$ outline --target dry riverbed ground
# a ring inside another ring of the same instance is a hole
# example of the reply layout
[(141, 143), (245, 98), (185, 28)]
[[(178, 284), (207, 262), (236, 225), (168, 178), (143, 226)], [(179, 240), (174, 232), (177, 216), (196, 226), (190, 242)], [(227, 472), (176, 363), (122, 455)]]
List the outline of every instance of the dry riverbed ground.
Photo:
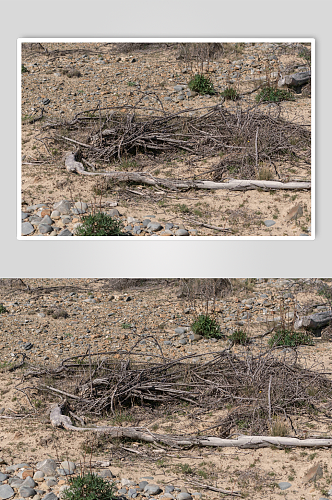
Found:
[[(50, 139), (50, 129), (45, 130), (45, 124), (55, 121), (65, 123), (84, 111), (108, 107), (126, 110), (142, 99), (137, 107), (138, 114), (149, 118), (160, 115), (161, 105), (165, 113), (185, 112), (188, 118), (222, 102), (221, 92), (228, 86), (236, 88), (239, 93), (249, 92), (269, 79), (276, 80), (279, 70), (288, 73), (309, 69), (299, 47), (265, 43), (225, 44), (224, 52), (204, 66), (204, 74), (211, 79), (217, 94), (187, 96), (188, 83), (197, 70), (194, 59), (189, 60), (179, 57), (179, 48), (171, 44), (149, 48), (136, 45), (92, 43), (44, 43), (42, 49), (36, 44), (23, 44), (22, 63), (27, 70), (22, 75), (22, 213), (29, 206), (43, 204), (52, 211), (54, 203), (64, 200), (87, 202), (89, 212), (101, 206), (103, 210), (116, 206), (126, 226), (129, 217), (137, 218), (139, 225), (146, 216), (151, 214), (164, 227), (167, 222), (186, 229), (193, 236), (297, 236), (311, 234), (311, 191), (250, 191), (200, 190), (174, 191), (142, 184), (114, 183), (103, 184), (99, 178), (67, 173), (64, 164), (65, 154), (78, 144)], [(232, 178), (243, 178), (224, 155), (210, 154), (199, 158), (180, 150), (170, 158), (162, 154), (154, 156), (143, 152), (106, 164), (101, 162), (96, 171), (141, 171), (163, 179), (199, 179), (214, 180), (212, 171), (222, 158), (227, 167), (222, 181)], [(268, 172), (270, 180), (290, 181), (294, 180), (311, 181), (311, 167), (297, 157), (291, 161), (280, 158), (271, 163), (266, 159), (259, 160), (258, 171)], [(265, 113), (280, 114), (286, 121), (311, 127), (311, 97), (295, 93), (295, 101), (265, 104), (260, 109)], [(52, 219), (51, 231), (41, 233), (35, 220), (31, 223), (34, 228), (30, 235), (57, 235), (59, 231), (67, 228), (74, 233), (76, 224), (80, 223), (82, 217), (71, 217), (71, 220)], [(254, 104), (257, 91), (236, 101), (225, 101), (221, 106), (233, 113), (238, 113)], [(300, 204), (302, 211), (295, 220), (288, 216), (290, 210)], [(30, 119), (39, 116), (41, 108), (45, 110), (42, 120), (29, 124)], [(80, 77), (68, 77), (68, 70), (80, 72)], [(204, 224), (229, 230), (224, 232), (202, 226)], [(146, 232), (142, 231), (136, 235), (145, 236)]]
[[(227, 338), (215, 341), (206, 339), (190, 340), (188, 328), (202, 305), (201, 299), (196, 299), (196, 311), (192, 311), (186, 297), (179, 297), (179, 286), (169, 282), (145, 282), (134, 288), (119, 288), (106, 280), (78, 279), (26, 279), (23, 284), (13, 280), (12, 287), (2, 283), (0, 299), (8, 311), (1, 316), (0, 438), (0, 458), (9, 465), (26, 461), (33, 467), (37, 462), (50, 457), (56, 460), (89, 461), (91, 448), (93, 470), (109, 469), (119, 482), (124, 478), (138, 482), (143, 477), (153, 477), (151, 482), (163, 488), (168, 484), (186, 487), (190, 493), (197, 492), (207, 499), (223, 498), (222, 494), (202, 488), (197, 483), (242, 493), (243, 498), (258, 499), (318, 500), (327, 496), (332, 484), (332, 463), (331, 448), (263, 448), (258, 450), (198, 447), (179, 449), (139, 442), (116, 439), (53, 428), (49, 418), (50, 406), (62, 398), (28, 388), (38, 384), (38, 379), (31, 378), (22, 383), (22, 376), (30, 369), (52, 368), (74, 355), (85, 354), (90, 347), (92, 353), (119, 352), (117, 359), (124, 359), (137, 343), (135, 351), (141, 361), (148, 364), (161, 352), (152, 337), (157, 340), (167, 360), (191, 354), (197, 355), (196, 362), (200, 363), (200, 354), (219, 352), (227, 347)], [(296, 310), (300, 315), (329, 309), (329, 304), (319, 292), (321, 280), (254, 279), (250, 280), (232, 280), (233, 292), (216, 300), (216, 318), (224, 334), (229, 335), (236, 329), (247, 328), (249, 315), (249, 335), (253, 337), (268, 330), (273, 322), (279, 322), (281, 304), (285, 304), (289, 315)], [(85, 416), (87, 425), (140, 426), (161, 434), (188, 435), (204, 434), (218, 436), (218, 428), (208, 431), (224, 414), (224, 410), (200, 412), (195, 419), (189, 406), (181, 405), (176, 412), (167, 408), (135, 407), (129, 412), (123, 409), (104, 417)], [(314, 337), (314, 345), (298, 347), (297, 354), (300, 365), (331, 374), (331, 343)], [(331, 436), (332, 426), (330, 417), (309, 417), (298, 415), (291, 418), (298, 438)], [(311, 467), (321, 464), (323, 475), (315, 481), (304, 483), (304, 476)], [(257, 353), (267, 346), (267, 337), (251, 345), (252, 351)], [(22, 357), (19, 353), (27, 354), (25, 366), (9, 372), (10, 367), (19, 363)], [(232, 348), (235, 355), (243, 356), (249, 347), (236, 346)], [(279, 489), (280, 482), (288, 482), (292, 485), (286, 490)], [(61, 389), (71, 392), (65, 380)], [(48, 377), (47, 383), (52, 386), (52, 377)], [(109, 462), (108, 466), (101, 466), (101, 462)], [(289, 436), (295, 433), (289, 427)], [(0, 470), (5, 471), (5, 463)]]

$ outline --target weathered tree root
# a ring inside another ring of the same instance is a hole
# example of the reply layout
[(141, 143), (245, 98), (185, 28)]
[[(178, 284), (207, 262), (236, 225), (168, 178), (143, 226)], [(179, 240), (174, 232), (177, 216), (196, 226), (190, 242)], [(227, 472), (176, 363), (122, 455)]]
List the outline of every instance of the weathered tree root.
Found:
[(163, 186), (172, 189), (187, 189), (191, 188), (200, 189), (221, 189), (242, 191), (260, 188), (266, 190), (275, 190), (279, 189), (286, 190), (311, 190), (311, 182), (303, 182), (297, 181), (285, 183), (277, 181), (247, 180), (232, 180), (228, 182), (222, 183), (210, 181), (198, 180), (173, 180), (158, 178), (143, 172), (96, 172), (89, 172), (85, 171), (82, 163), (76, 160), (76, 153), (67, 153), (65, 160), (65, 167), (69, 173), (77, 173), (82, 175), (95, 176), (102, 176), (120, 181), (127, 181), (156, 186)]
[(53, 407), (50, 413), (50, 419), (53, 427), (61, 427), (73, 431), (106, 433), (112, 437), (119, 438), (124, 437), (136, 440), (141, 440), (147, 442), (159, 442), (178, 447), (181, 446), (191, 446), (195, 445), (200, 446), (248, 448), (254, 449), (272, 446), (283, 447), (332, 447), (332, 439), (307, 439), (301, 440), (297, 438), (287, 437), (263, 436), (251, 436), (241, 435), (236, 439), (224, 439), (216, 437), (202, 436), (182, 436), (164, 435), (152, 433), (148, 429), (139, 427), (117, 427), (111, 426), (89, 427), (77, 427), (73, 426), (70, 418), (62, 414), (62, 406), (57, 405)]

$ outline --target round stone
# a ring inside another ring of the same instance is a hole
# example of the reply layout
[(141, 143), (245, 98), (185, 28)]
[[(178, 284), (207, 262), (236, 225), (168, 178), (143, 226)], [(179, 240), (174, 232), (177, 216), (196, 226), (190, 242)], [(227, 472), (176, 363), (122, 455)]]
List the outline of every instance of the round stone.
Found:
[(64, 461), (60, 463), (61, 467), (70, 471), (70, 472), (74, 472), (76, 468), (76, 464), (74, 462), (65, 460), (67, 461)]
[(113, 216), (120, 217), (120, 214), (118, 210), (116, 209), (111, 209), (108, 213), (110, 216), (115, 217)]
[(150, 222), (147, 227), (149, 229), (154, 232), (160, 231), (162, 229), (162, 225), (158, 222)]
[(69, 229), (65, 229), (61, 231), (60, 231), (58, 235), (59, 236), (73, 236), (73, 234)]
[(33, 488), (26, 486), (22, 486), (19, 490), (19, 494), (24, 498), (26, 498), (33, 497), (36, 493), (36, 492)]
[(75, 206), (78, 210), (80, 213), (84, 213), (86, 212), (88, 207), (87, 203), (83, 202), (77, 202), (76, 201)]
[(5, 485), (0, 485), (0, 499), (8, 499), (12, 497), (15, 493), (11, 486), (7, 485), (9, 484), (3, 484)]
[(34, 232), (34, 228), (30, 222), (24, 222), (22, 223), (21, 234), (25, 236), (26, 235), (32, 234)]
[(157, 485), (153, 484), (147, 484), (144, 489), (144, 492), (149, 494), (152, 495), (157, 495), (162, 492), (161, 488)]
[(174, 227), (173, 223), (166, 223), (165, 228), (167, 230), (169, 230), (173, 228)]
[(40, 233), (43, 234), (51, 233), (53, 230), (52, 226), (48, 224), (41, 223), (38, 228)]
[(191, 500), (192, 498), (192, 496), (187, 492), (180, 492), (177, 497), (177, 500)]
[(278, 485), (281, 490), (285, 490), (291, 487), (291, 483), (287, 482), (280, 482)]
[(178, 229), (175, 234), (177, 236), (189, 236), (189, 232), (185, 229)]
[(68, 214), (70, 213), (71, 205), (70, 201), (66, 200), (61, 200), (60, 202), (56, 202), (53, 206), (54, 209), (58, 211), (63, 215)]
[(8, 479), (9, 476), (6, 474), (2, 474), (4, 473), (0, 472), (0, 481), (4, 481), (4, 480)]

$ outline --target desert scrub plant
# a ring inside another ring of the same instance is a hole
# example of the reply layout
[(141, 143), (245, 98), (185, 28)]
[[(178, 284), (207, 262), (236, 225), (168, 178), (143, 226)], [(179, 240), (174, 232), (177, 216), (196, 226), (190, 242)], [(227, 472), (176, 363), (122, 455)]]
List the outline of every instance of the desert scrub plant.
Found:
[(97, 213), (89, 215), (83, 219), (83, 221), (80, 226), (76, 229), (75, 234), (78, 236), (118, 236), (123, 235), (121, 231), (123, 227), (121, 222), (114, 220), (111, 216), (106, 214), (102, 212), (97, 212)]
[(207, 338), (215, 338), (220, 339), (222, 336), (220, 329), (220, 327), (214, 318), (212, 318), (207, 314), (202, 314), (198, 316), (198, 317), (191, 326), (192, 331), (197, 334), (201, 335)]
[(89, 472), (73, 478), (69, 478), (69, 487), (63, 492), (62, 497), (65, 500), (112, 500), (116, 498), (115, 493), (115, 487), (114, 483), (110, 483), (98, 476)]
[(250, 339), (248, 337), (246, 332), (242, 330), (236, 330), (228, 337), (234, 344), (247, 345), (250, 341)]
[(270, 169), (265, 167), (264, 167), (259, 170), (259, 174), (258, 176), (259, 180), (271, 180), (273, 177), (273, 175)]
[(21, 66), (21, 73), (23, 74), (24, 73), (28, 73), (29, 71), (28, 70), (24, 65), (23, 63)]
[(62, 318), (65, 319), (69, 317), (68, 313), (63, 309), (59, 308), (51, 308), (46, 311), (46, 314), (52, 316), (53, 320), (54, 319)]
[(188, 84), (189, 89), (202, 95), (208, 94), (209, 95), (214, 95), (216, 92), (213, 86), (213, 84), (208, 78), (201, 74), (196, 74), (190, 81)]
[(289, 91), (281, 89), (275, 89), (277, 88), (266, 86), (268, 87), (263, 88), (255, 98), (257, 102), (271, 102), (290, 101), (294, 101), (295, 99), (292, 93)]
[(295, 347), (301, 345), (314, 345), (311, 335), (306, 332), (298, 332), (285, 329), (286, 330), (280, 330), (275, 332), (273, 336), (270, 338), (268, 343), (269, 347), (283, 346), (290, 347)]
[(1, 303), (0, 304), (0, 314), (4, 314), (9, 312), (8, 311), (5, 306)]
[(232, 87), (228, 87), (220, 94), (227, 100), (231, 100), (235, 101), (235, 100), (239, 99), (239, 95), (236, 90)]

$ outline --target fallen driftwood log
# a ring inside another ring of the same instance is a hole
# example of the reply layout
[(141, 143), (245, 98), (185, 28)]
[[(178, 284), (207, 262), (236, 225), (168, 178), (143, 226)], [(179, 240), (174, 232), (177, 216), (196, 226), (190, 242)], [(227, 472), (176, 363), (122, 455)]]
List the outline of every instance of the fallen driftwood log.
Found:
[(83, 432), (89, 432), (106, 433), (112, 437), (120, 438), (124, 437), (136, 440), (141, 440), (147, 442), (161, 442), (175, 447), (196, 445), (201, 446), (224, 447), (253, 448), (253, 449), (272, 446), (283, 447), (332, 447), (332, 439), (307, 439), (301, 440), (297, 438), (287, 437), (263, 436), (251, 436), (241, 435), (234, 439), (224, 439), (216, 437), (204, 436), (184, 436), (164, 435), (152, 433), (148, 429), (140, 427), (117, 427), (111, 426), (89, 427), (77, 427), (72, 425), (71, 419), (67, 416), (62, 414), (62, 406), (57, 405), (50, 411), (50, 419), (53, 427), (62, 427), (67, 430)]
[(278, 86), (281, 87), (286, 86), (293, 87), (297, 87), (302, 86), (309, 82), (311, 79), (311, 71), (306, 71), (308, 72), (304, 72), (294, 73), (281, 78), (278, 82)]
[(232, 180), (228, 182), (221, 183), (217, 182), (200, 180), (173, 180), (157, 178), (149, 174), (142, 172), (95, 172), (86, 172), (82, 163), (76, 160), (76, 154), (72, 152), (67, 154), (65, 160), (65, 167), (69, 173), (77, 173), (81, 175), (96, 176), (102, 176), (120, 181), (127, 181), (134, 182), (156, 186), (164, 186), (170, 189), (187, 189), (191, 188), (200, 189), (219, 189), (238, 190), (242, 191), (260, 188), (266, 190), (275, 190), (279, 189), (286, 190), (294, 190), (311, 189), (311, 182), (292, 182), (284, 183), (277, 181), (247, 180)]
[(294, 324), (294, 328), (297, 330), (301, 328), (309, 329), (314, 330), (322, 328), (332, 322), (332, 311), (324, 311), (300, 318)]

